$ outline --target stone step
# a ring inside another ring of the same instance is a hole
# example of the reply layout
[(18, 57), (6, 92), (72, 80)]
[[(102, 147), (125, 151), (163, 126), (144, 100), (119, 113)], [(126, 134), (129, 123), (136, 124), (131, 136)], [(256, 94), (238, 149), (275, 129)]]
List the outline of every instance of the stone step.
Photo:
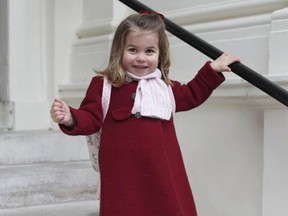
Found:
[(18, 208), (14, 208), (10, 209), (0, 210), (0, 215), (3, 216), (99, 216), (99, 201), (97, 200), (88, 200), (90, 201), (73, 202), (50, 205), (36, 206)]
[(68, 161), (89, 160), (88, 150), (85, 137), (81, 136), (68, 136), (59, 131), (50, 131), (45, 131), (16, 132), (0, 132), (0, 165), (8, 165), (38, 163), (53, 162)]
[(66, 162), (35, 164), (16, 166), (0, 166), (0, 209), (25, 206), (42, 205), (66, 202), (86, 200), (96, 199), (97, 186), (98, 180), (98, 175), (92, 168), (90, 161), (82, 161), (77, 162)]

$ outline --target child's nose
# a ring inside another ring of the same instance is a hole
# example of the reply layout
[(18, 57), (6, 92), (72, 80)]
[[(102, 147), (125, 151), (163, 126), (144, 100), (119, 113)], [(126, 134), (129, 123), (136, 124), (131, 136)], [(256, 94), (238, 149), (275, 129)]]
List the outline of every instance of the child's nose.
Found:
[(139, 53), (136, 58), (137, 61), (141, 62), (145, 61), (145, 55), (140, 53)]

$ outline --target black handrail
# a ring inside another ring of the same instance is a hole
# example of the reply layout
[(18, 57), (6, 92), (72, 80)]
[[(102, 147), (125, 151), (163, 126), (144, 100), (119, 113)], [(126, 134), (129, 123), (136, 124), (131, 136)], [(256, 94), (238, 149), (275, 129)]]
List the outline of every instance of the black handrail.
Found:
[[(239, 62), (235, 62), (229, 66), (235, 74), (236, 74), (269, 95), (283, 104), (288, 107), (288, 91), (269, 80), (243, 64)], [(209, 57), (214, 60), (224, 53), (223, 52), (190, 32), (178, 25), (168, 19), (164, 15), (163, 20), (166, 26), (166, 30), (177, 37), (190, 45), (196, 49)], [(137, 0), (118, 0), (125, 4), (132, 9), (138, 12), (142, 10), (158, 13)]]

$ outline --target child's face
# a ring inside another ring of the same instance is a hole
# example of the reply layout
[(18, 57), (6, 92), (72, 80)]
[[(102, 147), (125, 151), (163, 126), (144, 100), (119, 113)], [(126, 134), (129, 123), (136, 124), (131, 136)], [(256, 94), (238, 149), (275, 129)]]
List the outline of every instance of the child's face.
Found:
[(159, 37), (157, 33), (150, 32), (144, 31), (133, 31), (127, 34), (125, 43), (122, 63), (123, 69), (135, 75), (139, 76), (143, 76), (155, 71), (158, 65), (159, 57), (159, 49), (158, 45), (159, 41)]

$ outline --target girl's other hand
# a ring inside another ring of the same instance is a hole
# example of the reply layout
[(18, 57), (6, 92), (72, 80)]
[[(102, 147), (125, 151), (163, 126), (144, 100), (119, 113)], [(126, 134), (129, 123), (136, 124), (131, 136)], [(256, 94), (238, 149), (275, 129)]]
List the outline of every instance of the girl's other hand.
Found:
[(229, 65), (235, 62), (240, 62), (240, 59), (229, 54), (225, 54), (225, 53), (223, 54), (210, 64), (213, 69), (218, 72), (231, 72), (231, 67), (230, 69)]
[(65, 102), (58, 99), (55, 99), (52, 104), (50, 112), (51, 117), (54, 122), (59, 124), (63, 124), (68, 127), (73, 127), (75, 124), (73, 117), (71, 114), (70, 109), (66, 103)]

